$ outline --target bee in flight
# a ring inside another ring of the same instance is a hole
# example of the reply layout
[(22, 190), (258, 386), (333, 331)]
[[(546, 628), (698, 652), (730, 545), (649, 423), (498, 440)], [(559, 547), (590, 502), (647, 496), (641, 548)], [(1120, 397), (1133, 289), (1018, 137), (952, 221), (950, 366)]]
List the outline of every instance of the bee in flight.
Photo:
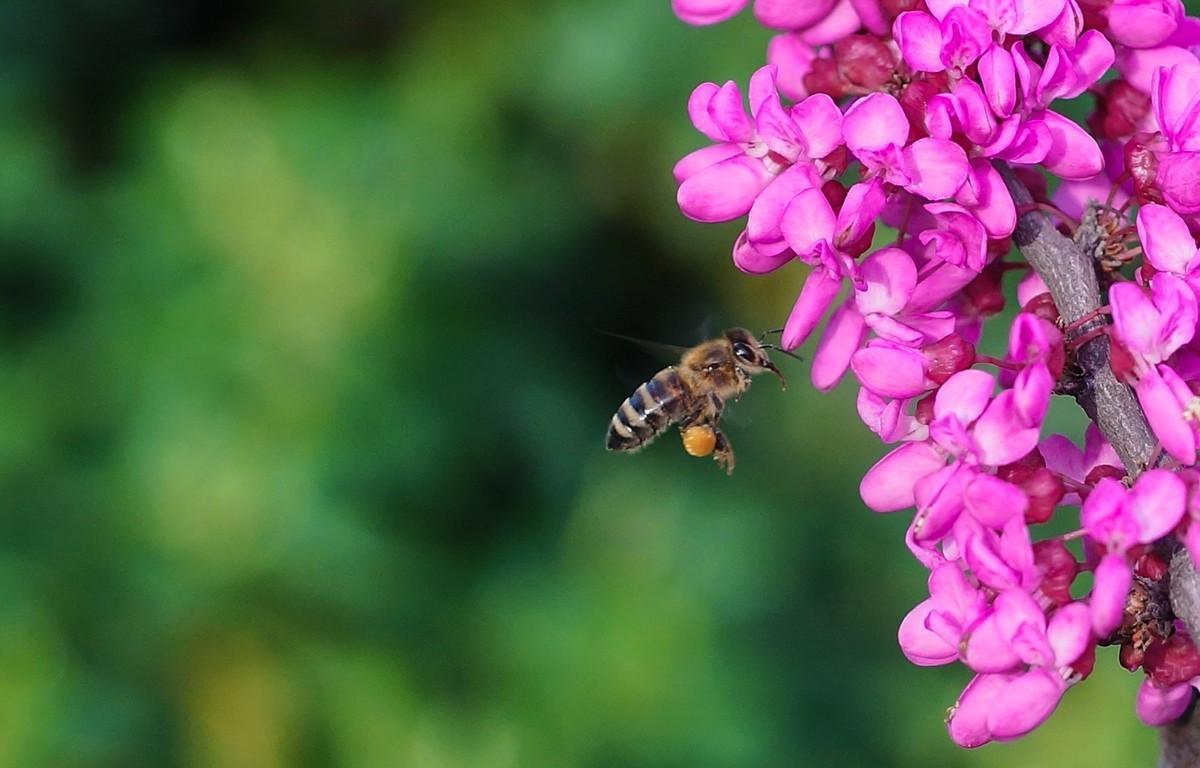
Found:
[(780, 349), (772, 345), (765, 345), (748, 330), (736, 327), (718, 338), (707, 341), (684, 351), (678, 365), (665, 368), (639, 387), (625, 400), (612, 418), (607, 435), (606, 446), (608, 450), (633, 451), (640, 449), (673, 424), (678, 423), (686, 452), (694, 456), (714, 455), (715, 460), (731, 474), (734, 467), (734, 455), (729, 442), (717, 426), (727, 401), (737, 400), (750, 385), (752, 376), (769, 370), (786, 386), (785, 378), (768, 357), (767, 349)]

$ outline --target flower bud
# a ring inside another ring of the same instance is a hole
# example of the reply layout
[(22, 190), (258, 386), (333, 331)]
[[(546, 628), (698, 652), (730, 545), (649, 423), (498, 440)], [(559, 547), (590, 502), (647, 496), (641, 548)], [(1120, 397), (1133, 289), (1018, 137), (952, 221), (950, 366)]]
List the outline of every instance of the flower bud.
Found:
[(1131, 385), (1137, 382), (1139, 377), (1136, 372), (1138, 367), (1138, 362), (1132, 353), (1117, 337), (1111, 330), (1112, 326), (1105, 330), (1111, 339), (1109, 361), (1113, 375), (1121, 382)]
[(939, 385), (945, 383), (951, 376), (972, 366), (975, 361), (975, 349), (973, 344), (957, 333), (951, 333), (943, 339), (925, 346), (921, 351), (931, 361), (927, 373), (929, 379)]
[(1096, 107), (1087, 123), (1097, 137), (1115, 140), (1133, 134), (1150, 110), (1151, 103), (1149, 96), (1137, 90), (1125, 80), (1113, 80), (1106, 85), (1102, 94), (1097, 97)]
[(1146, 651), (1143, 666), (1153, 680), (1162, 685), (1173, 685), (1189, 681), (1200, 674), (1200, 654), (1191, 638), (1184, 634), (1176, 634), (1160, 642), (1153, 643)]
[(1060, 539), (1048, 539), (1034, 544), (1033, 549), (1035, 564), (1043, 576), (1040, 588), (1043, 595), (1057, 605), (1061, 606), (1071, 602), (1070, 587), (1078, 573), (1078, 563), (1072, 553)]
[(975, 278), (963, 289), (963, 294), (976, 316), (983, 318), (992, 317), (1003, 311), (1006, 301), (1003, 292), (1001, 283), (1004, 271), (1004, 263), (999, 260), (994, 260)]
[(877, 91), (891, 80), (897, 64), (896, 58), (886, 44), (876, 36), (860, 34), (844, 38), (833, 44), (833, 56), (840, 64), (840, 73), (844, 82), (851, 88), (860, 93), (867, 93)]
[(1161, 135), (1142, 132), (1134, 135), (1124, 146), (1124, 156), (1125, 169), (1133, 180), (1136, 192), (1143, 197), (1151, 197), (1156, 201), (1161, 201), (1161, 197), (1153, 187), (1158, 174), (1158, 157), (1155, 151), (1162, 143)]
[(1053, 324), (1057, 324), (1060, 318), (1060, 314), (1051, 294), (1049, 293), (1041, 293), (1029, 300), (1022, 309), (1036, 316)]
[(1162, 581), (1167, 575), (1169, 566), (1166, 560), (1156, 552), (1151, 551), (1143, 554), (1135, 561), (1133, 569), (1136, 576), (1156, 581)]
[(1111, 478), (1120, 481), (1126, 476), (1125, 470), (1113, 465), (1097, 465), (1090, 470), (1084, 480), (1086, 486), (1093, 487), (1103, 478)]

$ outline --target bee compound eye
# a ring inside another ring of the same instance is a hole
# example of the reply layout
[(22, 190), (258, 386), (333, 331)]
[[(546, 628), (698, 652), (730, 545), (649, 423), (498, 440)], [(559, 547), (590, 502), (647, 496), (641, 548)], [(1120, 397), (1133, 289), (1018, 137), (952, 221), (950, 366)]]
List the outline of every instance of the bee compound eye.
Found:
[(750, 346), (742, 342), (735, 342), (733, 346), (733, 350), (736, 356), (743, 361), (751, 363), (755, 361), (755, 356), (753, 351)]

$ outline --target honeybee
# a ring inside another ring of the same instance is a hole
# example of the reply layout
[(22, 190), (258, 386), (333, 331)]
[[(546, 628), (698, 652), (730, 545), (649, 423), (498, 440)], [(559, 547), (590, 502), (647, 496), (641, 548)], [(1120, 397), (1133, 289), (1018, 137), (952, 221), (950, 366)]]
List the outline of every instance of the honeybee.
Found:
[(727, 401), (737, 400), (750, 385), (752, 376), (768, 370), (777, 376), (785, 389), (786, 380), (769, 358), (766, 350), (780, 348), (764, 344), (747, 329), (733, 328), (718, 338), (707, 341), (684, 351), (678, 365), (665, 368), (639, 387), (625, 400), (612, 418), (605, 443), (608, 450), (635, 451), (646, 445), (670, 426), (678, 422), (685, 449), (690, 454), (696, 456), (714, 455), (714, 459), (731, 474), (734, 467), (734, 454), (729, 442), (717, 426)]

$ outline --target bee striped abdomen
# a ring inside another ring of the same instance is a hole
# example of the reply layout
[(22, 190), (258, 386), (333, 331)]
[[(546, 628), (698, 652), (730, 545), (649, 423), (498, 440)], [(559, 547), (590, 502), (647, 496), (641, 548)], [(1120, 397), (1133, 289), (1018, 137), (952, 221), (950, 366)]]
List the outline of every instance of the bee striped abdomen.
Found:
[(606, 445), (609, 450), (632, 450), (643, 446), (683, 414), (685, 386), (674, 368), (667, 368), (640, 386), (621, 406), (613, 417), (607, 435)]

